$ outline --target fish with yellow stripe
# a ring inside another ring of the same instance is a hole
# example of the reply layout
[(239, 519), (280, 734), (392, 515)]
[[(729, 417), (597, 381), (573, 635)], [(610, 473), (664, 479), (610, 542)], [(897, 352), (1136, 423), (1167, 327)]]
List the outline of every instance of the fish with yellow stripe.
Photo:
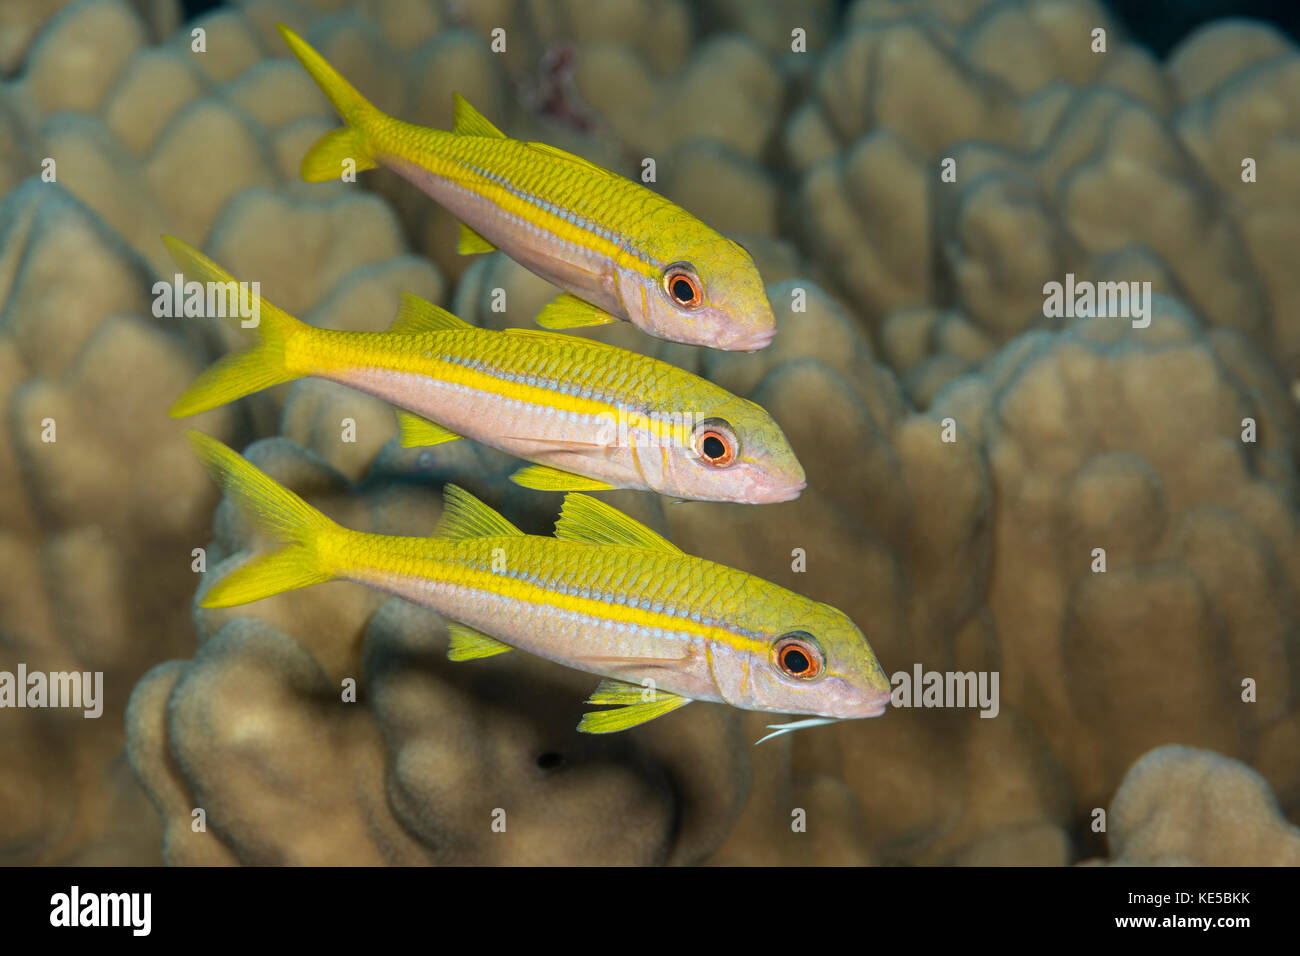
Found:
[(573, 328), (626, 319), (655, 337), (719, 349), (753, 351), (765, 347), (775, 334), (775, 319), (761, 279), (750, 253), (678, 206), (644, 186), (555, 147), (508, 138), (456, 93), (453, 130), (447, 131), (407, 124), (376, 109), (310, 46), (287, 27), (279, 25), (285, 42), (335, 107), (346, 126), (326, 134), (302, 159), (301, 176), (311, 182), (339, 180), (345, 171), (387, 167), (417, 186), (461, 220), (459, 251), (466, 255), (499, 249), (540, 276), (568, 291), (539, 314), (538, 323), (548, 328)]
[[(668, 363), (588, 339), (538, 330), (491, 330), (479, 328), (414, 295), (405, 294), (399, 316), (387, 333), (321, 329), (302, 322), (261, 298), (253, 330), (260, 341), (215, 363), (197, 378), (171, 409), (172, 417), (188, 417), (273, 385), (312, 375), (341, 383), (397, 405), (402, 445), (432, 446), (464, 436), (535, 463), (511, 477), (522, 486), (544, 490), (640, 489), (686, 499), (768, 504), (796, 498), (805, 486), (804, 471), (779, 426), (762, 407)], [(162, 237), (177, 264), (191, 279), (230, 286), (236, 279), (210, 259), (173, 236)]]
[(199, 605), (214, 608), (238, 605), (326, 581), (344, 580), (363, 584), (432, 609), (451, 620), (449, 658), (462, 662), (518, 649), (605, 678), (587, 702), (614, 708), (586, 713), (577, 729), (595, 734), (623, 730), (666, 714), (694, 700), (722, 702), (738, 708), (811, 717), (772, 727), (778, 733), (835, 720), (880, 716), (890, 700), (890, 684), (865, 636), (844, 613), (745, 572), (685, 554), (666, 539), (612, 507), (583, 494), (567, 494), (553, 537), (526, 535), (498, 513), (455, 485), (446, 487), (443, 516), (431, 537), (388, 536), (344, 529), (216, 439), (190, 431), (192, 446), (219, 485), (278, 547), (237, 567), (205, 591)]

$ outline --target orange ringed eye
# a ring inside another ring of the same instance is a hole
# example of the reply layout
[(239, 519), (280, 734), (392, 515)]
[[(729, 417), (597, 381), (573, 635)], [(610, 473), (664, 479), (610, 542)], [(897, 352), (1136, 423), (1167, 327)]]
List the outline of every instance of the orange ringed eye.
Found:
[(811, 679), (817, 677), (821, 671), (821, 655), (814, 646), (807, 642), (797, 638), (786, 638), (779, 642), (776, 648), (776, 659), (781, 670), (788, 676), (803, 679)]
[(692, 309), (698, 308), (703, 303), (703, 292), (699, 279), (688, 270), (679, 267), (669, 269), (664, 275), (664, 287), (670, 299), (677, 305), (683, 308)]
[(697, 447), (700, 455), (704, 460), (713, 465), (722, 466), (729, 464), (734, 460), (735, 452), (734, 446), (729, 437), (717, 431), (710, 430), (700, 433), (697, 440)]

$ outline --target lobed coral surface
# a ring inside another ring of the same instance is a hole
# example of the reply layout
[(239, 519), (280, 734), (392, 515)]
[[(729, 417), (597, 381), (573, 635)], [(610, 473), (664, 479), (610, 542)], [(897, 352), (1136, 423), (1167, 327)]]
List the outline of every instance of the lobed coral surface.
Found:
[[(185, 23), (167, 0), (28, 1), (3, 6), (0, 39), (0, 667), (104, 672), (104, 716), (56, 710), (0, 710), (0, 861), (11, 863), (1128, 863), (1295, 864), (1300, 801), (1300, 586), (1296, 468), (1300, 455), (1300, 287), (1289, 259), (1300, 228), (1300, 51), (1262, 24), (1225, 20), (1191, 35), (1162, 63), (1125, 37), (1103, 6), (1083, 0), (859, 0), (855, 4), (652, 0), (524, 2), (248, 0)], [(712, 353), (649, 339), (623, 324), (589, 334), (694, 370), (770, 409), (806, 467), (810, 487), (797, 502), (763, 508), (607, 495), (689, 551), (748, 570), (842, 608), (867, 632), (887, 671), (998, 672), (999, 710), (895, 708), (880, 719), (799, 732), (753, 748), (768, 718), (703, 703), (610, 739), (575, 733), (590, 678), (524, 655), (451, 665), (439, 616), (348, 584), (325, 585), (226, 611), (197, 611), (195, 594), (260, 545), (194, 462), (182, 432), (194, 426), (228, 442), (349, 527), (413, 535), (433, 529), (444, 482), (463, 483), (533, 532), (546, 533), (561, 500), (510, 485), (513, 460), (469, 442), (402, 450), (388, 406), (327, 382), (298, 381), (181, 424), (165, 411), (199, 369), (240, 343), (237, 331), (152, 315), (152, 283), (175, 272), (157, 234), (179, 234), (293, 313), (321, 327), (383, 329), (408, 289), (486, 327), (525, 326), (556, 291), (503, 256), (458, 257), (452, 218), (394, 175), (366, 172), (356, 184), (306, 185), (296, 175), (302, 153), (337, 120), (274, 32), (277, 20), (297, 29), (378, 105), (415, 122), (447, 127), (455, 89), (512, 136), (549, 141), (634, 177), (654, 158), (657, 188), (754, 251), (781, 333), (757, 355)], [(1077, 280), (1151, 282), (1150, 323), (1045, 316), (1043, 285)]]

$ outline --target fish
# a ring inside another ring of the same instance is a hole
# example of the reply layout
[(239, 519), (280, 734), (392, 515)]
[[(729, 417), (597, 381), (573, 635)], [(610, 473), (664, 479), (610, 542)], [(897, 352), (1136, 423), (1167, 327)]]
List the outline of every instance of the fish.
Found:
[[(312, 376), (338, 382), (396, 405), (400, 443), (406, 447), (433, 446), (464, 436), (534, 463), (511, 476), (515, 483), (539, 491), (643, 489), (678, 499), (760, 504), (793, 500), (806, 485), (805, 472), (779, 425), (761, 406), (665, 362), (585, 338), (534, 329), (482, 330), (411, 293), (404, 294), (398, 316), (387, 333), (321, 329), (298, 320), (259, 295), (256, 319), (227, 316), (250, 328), (259, 341), (218, 361), (197, 377), (171, 408), (172, 417), (187, 417), (279, 383)], [(234, 276), (175, 236), (161, 237), (178, 266), (191, 278), (215, 287), (236, 288)]]
[(518, 650), (603, 678), (586, 702), (607, 708), (584, 713), (577, 730), (595, 734), (623, 731), (666, 715), (693, 701), (719, 702), (745, 710), (809, 716), (791, 727), (881, 715), (890, 701), (890, 684), (866, 637), (843, 612), (740, 570), (689, 555), (646, 526), (596, 498), (576, 491), (566, 496), (552, 536), (529, 535), (459, 486), (445, 486), (443, 512), (431, 537), (392, 536), (345, 529), (218, 440), (194, 430), (186, 434), (200, 460), (236, 506), (277, 546), (242, 563), (200, 593), (201, 608), (228, 608), (327, 581), (352, 581), (434, 610), (448, 620), (450, 661), (478, 660)]
[(551, 145), (508, 138), (455, 92), (453, 130), (423, 128), (388, 116), (363, 98), (325, 59), (283, 23), (278, 29), (290, 49), (334, 106), (346, 125), (324, 135), (303, 157), (300, 176), (310, 182), (338, 181), (344, 173), (386, 167), (418, 187), (460, 220), (459, 252), (467, 255), (500, 250), (541, 277), (567, 291), (538, 314), (537, 322), (548, 329), (567, 329), (627, 320), (656, 338), (725, 350), (756, 351), (768, 345), (775, 334), (775, 318), (756, 264), (745, 249), (651, 189)]

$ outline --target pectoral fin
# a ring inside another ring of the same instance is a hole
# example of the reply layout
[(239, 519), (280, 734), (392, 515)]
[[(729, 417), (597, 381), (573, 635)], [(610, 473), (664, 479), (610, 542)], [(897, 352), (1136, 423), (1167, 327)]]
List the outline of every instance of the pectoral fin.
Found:
[(691, 702), (690, 698), (626, 682), (607, 679), (602, 681), (588, 699), (586, 703), (617, 705), (615, 709), (589, 712), (583, 715), (577, 729), (581, 732), (597, 734), (621, 731), (634, 727), (669, 713)]
[(404, 447), (432, 446), (459, 439), (461, 436), (438, 424), (406, 411), (397, 409), (396, 413), (399, 429), (399, 442)]
[(450, 645), (447, 654), (449, 661), (460, 662), (486, 658), (510, 651), (514, 648), (466, 625), (456, 622), (449, 622)]
[(618, 321), (616, 317), (593, 305), (573, 295), (566, 293), (561, 295), (544, 307), (535, 320), (538, 325), (546, 329), (555, 330), (594, 326), (612, 323)]
[(593, 490), (610, 490), (616, 486), (593, 479), (544, 465), (532, 465), (515, 472), (510, 479), (520, 486), (536, 490), (558, 491)]

